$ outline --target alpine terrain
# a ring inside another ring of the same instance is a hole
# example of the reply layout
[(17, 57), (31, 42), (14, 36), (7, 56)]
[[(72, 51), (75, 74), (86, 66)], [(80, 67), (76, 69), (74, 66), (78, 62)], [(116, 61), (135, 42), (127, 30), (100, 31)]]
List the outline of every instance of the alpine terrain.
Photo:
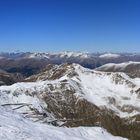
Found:
[(64, 140), (68, 139), (79, 140), (116, 140), (121, 140), (125, 139), (136, 140), (140, 139), (140, 78), (132, 78), (121, 72), (104, 72), (85, 68), (75, 63), (69, 64), (68, 62), (60, 65), (50, 64), (48, 65), (38, 73), (27, 78), (22, 81), (9, 86), (0, 86), (0, 133), (0, 139), (24, 139), (57, 140)]

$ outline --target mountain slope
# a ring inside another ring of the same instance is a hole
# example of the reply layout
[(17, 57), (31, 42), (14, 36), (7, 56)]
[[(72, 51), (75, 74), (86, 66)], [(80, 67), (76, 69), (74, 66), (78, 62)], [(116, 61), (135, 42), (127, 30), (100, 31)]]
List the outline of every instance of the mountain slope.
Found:
[(99, 67), (95, 69), (99, 71), (112, 72), (123, 72), (127, 74), (133, 78), (140, 77), (140, 62), (134, 62), (131, 61), (122, 63), (117, 64), (113, 63), (106, 64), (100, 67)]
[(140, 97), (139, 99), (140, 91), (140, 79), (132, 79), (126, 75), (122, 73), (113, 73), (99, 72), (83, 68), (79, 65), (75, 64), (64, 64), (62, 65), (49, 65), (44, 72), (37, 75), (32, 76), (23, 83), (18, 83), (11, 86), (4, 86), (0, 87), (0, 95), (1, 105), (5, 107), (11, 108), (21, 113), (26, 117), (30, 118), (31, 120), (36, 121), (50, 123), (54, 125), (65, 126), (101, 126), (105, 128), (113, 134), (129, 138), (132, 140), (139, 140), (140, 136), (139, 132), (140, 130)]
[(3, 140), (17, 140), (15, 139), (22, 140), (126, 140), (126, 139), (119, 137), (112, 136), (112, 135), (106, 132), (103, 128), (95, 127), (88, 127), (70, 128), (60, 128), (52, 126), (40, 124), (38, 123), (34, 123), (24, 118), (20, 115), (16, 113), (13, 111), (5, 110), (4, 108), (0, 107), (0, 139)]
[(3, 85), (11, 85), (21, 80), (23, 80), (23, 76), (22, 78), (21, 74), (17, 73), (13, 74), (7, 72), (0, 69), (0, 86)]

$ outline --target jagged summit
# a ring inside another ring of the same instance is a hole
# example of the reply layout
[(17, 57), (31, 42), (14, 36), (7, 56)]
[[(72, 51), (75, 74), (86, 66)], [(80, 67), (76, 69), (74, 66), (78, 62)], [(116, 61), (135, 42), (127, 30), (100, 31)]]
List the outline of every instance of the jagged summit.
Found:
[(53, 80), (58, 79), (62, 77), (68, 75), (66, 76), (70, 75), (68, 76), (72, 75), (71, 76), (75, 74), (76, 74), (75, 68), (77, 67), (75, 66), (79, 66), (80, 68), (80, 65), (76, 64), (64, 63), (66, 64), (59, 65), (55, 65), (51, 64), (47, 65), (48, 66), (41, 71), (44, 71), (36, 75), (34, 75), (24, 80), (27, 81), (36, 81), (43, 80), (41, 81), (49, 80)]

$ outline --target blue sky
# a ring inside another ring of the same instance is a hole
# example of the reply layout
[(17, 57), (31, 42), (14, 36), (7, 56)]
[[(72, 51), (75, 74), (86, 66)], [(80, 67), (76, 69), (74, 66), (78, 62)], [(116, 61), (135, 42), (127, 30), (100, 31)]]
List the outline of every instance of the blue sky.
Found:
[(77, 51), (100, 52), (104, 52), (106, 51), (113, 52), (140, 52), (140, 0), (0, 0), (0, 51), (13, 51), (17, 50), (24, 51)]

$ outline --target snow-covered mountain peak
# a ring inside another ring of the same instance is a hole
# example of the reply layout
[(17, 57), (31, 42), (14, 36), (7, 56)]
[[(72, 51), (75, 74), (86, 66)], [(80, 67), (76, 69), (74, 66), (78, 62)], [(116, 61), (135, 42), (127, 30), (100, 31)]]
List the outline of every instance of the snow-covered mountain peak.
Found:
[(91, 55), (89, 53), (79, 52), (71, 52), (68, 51), (59, 53), (60, 55), (60, 57), (76, 57), (87, 58)]
[(98, 57), (103, 58), (108, 58), (106, 59), (111, 58), (117, 58), (121, 56), (119, 54), (111, 53), (106, 53), (101, 55)]
[[(61, 89), (63, 84), (68, 85), (64, 88), (72, 89), (75, 95), (87, 100), (88, 101), (94, 104), (99, 107), (105, 107), (114, 111), (120, 116), (122, 117), (131, 116), (135, 115), (139, 113), (140, 105), (140, 101), (139, 96), (136, 92), (140, 87), (138, 80), (132, 79), (125, 74), (123, 73), (113, 73), (99, 72), (92, 70), (84, 68), (81, 66), (77, 64), (65, 64), (61, 65), (56, 65), (52, 66), (44, 72), (37, 75), (35, 75), (27, 79), (27, 81), (33, 81), (35, 82), (27, 83), (20, 83), (15, 84), (10, 87), (0, 87), (0, 91), (3, 91), (3, 89), (8, 90), (8, 92), (11, 92), (11, 90), (15, 89), (14, 92), (20, 92), (24, 91), (24, 92), (28, 91), (33, 96), (33, 92), (42, 93), (46, 90), (50, 90), (48, 85), (52, 85), (52, 86), (55, 91), (60, 90), (60, 91), (64, 89)], [(133, 107), (133, 111), (129, 112), (127, 112), (127, 108), (123, 110), (121, 109), (128, 105), (132, 107)], [(111, 98), (113, 102), (111, 102), (110, 98)]]
[(60, 58), (58, 59), (67, 58), (67, 59), (70, 58), (78, 58), (76, 57), (85, 59), (90, 57), (92, 55), (90, 53), (78, 52), (74, 52), (66, 51), (64, 52), (50, 53), (30, 53), (28, 57), (29, 58), (44, 59), (51, 59), (53, 57)]
[(43, 59), (49, 59), (49, 53), (32, 53), (27, 57), (30, 58)]

